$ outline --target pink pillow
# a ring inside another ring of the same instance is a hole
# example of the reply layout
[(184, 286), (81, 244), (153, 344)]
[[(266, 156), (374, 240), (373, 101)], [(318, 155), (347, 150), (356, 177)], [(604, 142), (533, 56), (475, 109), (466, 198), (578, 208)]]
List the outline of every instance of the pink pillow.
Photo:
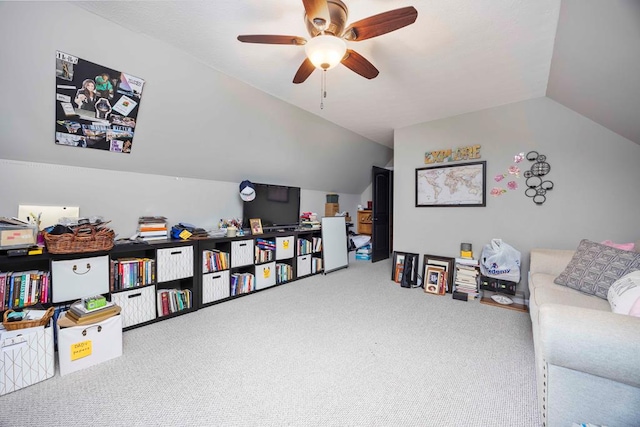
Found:
[(633, 251), (635, 247), (635, 243), (616, 243), (610, 240), (606, 240), (601, 242), (601, 244), (612, 247), (622, 250)]

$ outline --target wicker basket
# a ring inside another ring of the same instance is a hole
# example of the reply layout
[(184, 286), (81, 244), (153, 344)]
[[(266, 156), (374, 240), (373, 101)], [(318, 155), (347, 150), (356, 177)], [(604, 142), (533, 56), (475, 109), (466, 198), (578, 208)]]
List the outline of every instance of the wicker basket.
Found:
[(46, 325), (54, 314), (55, 308), (51, 307), (46, 310), (46, 312), (41, 319), (31, 320), (27, 320), (11, 322), (8, 321), (8, 315), (15, 310), (5, 310), (3, 318), (3, 325), (8, 331)]
[(53, 235), (43, 231), (46, 246), (49, 253), (56, 254), (68, 254), (89, 252), (104, 251), (110, 250), (114, 245), (114, 239), (115, 235), (114, 231), (109, 228), (103, 228), (97, 229), (96, 226), (88, 224), (77, 227), (72, 233), (68, 233), (57, 235)]

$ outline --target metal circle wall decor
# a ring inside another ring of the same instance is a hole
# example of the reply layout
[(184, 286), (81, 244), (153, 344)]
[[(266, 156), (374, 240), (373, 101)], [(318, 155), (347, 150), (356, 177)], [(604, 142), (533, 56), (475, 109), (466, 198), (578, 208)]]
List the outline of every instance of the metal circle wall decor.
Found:
[(524, 172), (524, 176), (526, 179), (526, 186), (525, 195), (531, 198), (536, 205), (542, 205), (546, 200), (547, 192), (553, 189), (554, 185), (552, 181), (541, 179), (550, 172), (551, 168), (550, 164), (546, 161), (547, 159), (545, 155), (542, 155), (535, 151), (531, 151), (526, 155), (526, 159), (534, 162), (530, 169), (530, 170)]

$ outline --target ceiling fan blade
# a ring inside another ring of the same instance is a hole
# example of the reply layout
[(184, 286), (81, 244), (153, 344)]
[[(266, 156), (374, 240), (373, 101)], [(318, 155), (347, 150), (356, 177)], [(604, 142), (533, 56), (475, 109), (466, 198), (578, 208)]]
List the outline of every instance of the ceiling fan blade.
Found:
[(320, 30), (325, 30), (329, 26), (331, 19), (328, 5), (327, 0), (303, 0), (303, 2), (307, 18), (312, 23)]
[(350, 41), (360, 41), (379, 36), (396, 30), (412, 24), (416, 21), (418, 13), (414, 7), (411, 6), (393, 10), (369, 17), (351, 24), (343, 34), (343, 38)]
[(301, 45), (306, 44), (306, 39), (301, 37), (294, 36), (276, 35), (240, 35), (236, 38), (242, 42), (251, 43), (274, 44)]
[(293, 80), (293, 84), (299, 84), (304, 82), (312, 73), (315, 69), (315, 67), (307, 57), (305, 59), (299, 68)]
[(340, 62), (344, 65), (356, 73), (368, 79), (372, 79), (376, 77), (379, 73), (378, 69), (374, 66), (366, 59), (361, 55), (354, 51), (355, 50), (348, 49), (345, 58)]

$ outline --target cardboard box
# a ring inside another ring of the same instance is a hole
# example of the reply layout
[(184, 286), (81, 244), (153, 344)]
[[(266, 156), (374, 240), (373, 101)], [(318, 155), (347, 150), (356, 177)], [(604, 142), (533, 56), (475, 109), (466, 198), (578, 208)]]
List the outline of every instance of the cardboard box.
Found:
[(0, 250), (20, 248), (25, 248), (36, 244), (37, 234), (37, 226), (28, 227), (0, 226)]
[(11, 331), (2, 331), (0, 341), (0, 396), (23, 388), (54, 376), (55, 370), (53, 327), (52, 319), (46, 327), (42, 326)]
[(331, 217), (335, 216), (335, 214), (339, 212), (339, 204), (337, 203), (325, 203), (325, 216), (327, 217)]
[[(60, 327), (59, 323), (56, 326), (60, 375), (63, 376), (118, 357), (122, 356), (122, 315), (116, 315), (102, 321), (87, 325), (68, 327)], [(66, 312), (61, 312), (58, 318), (66, 316)]]

